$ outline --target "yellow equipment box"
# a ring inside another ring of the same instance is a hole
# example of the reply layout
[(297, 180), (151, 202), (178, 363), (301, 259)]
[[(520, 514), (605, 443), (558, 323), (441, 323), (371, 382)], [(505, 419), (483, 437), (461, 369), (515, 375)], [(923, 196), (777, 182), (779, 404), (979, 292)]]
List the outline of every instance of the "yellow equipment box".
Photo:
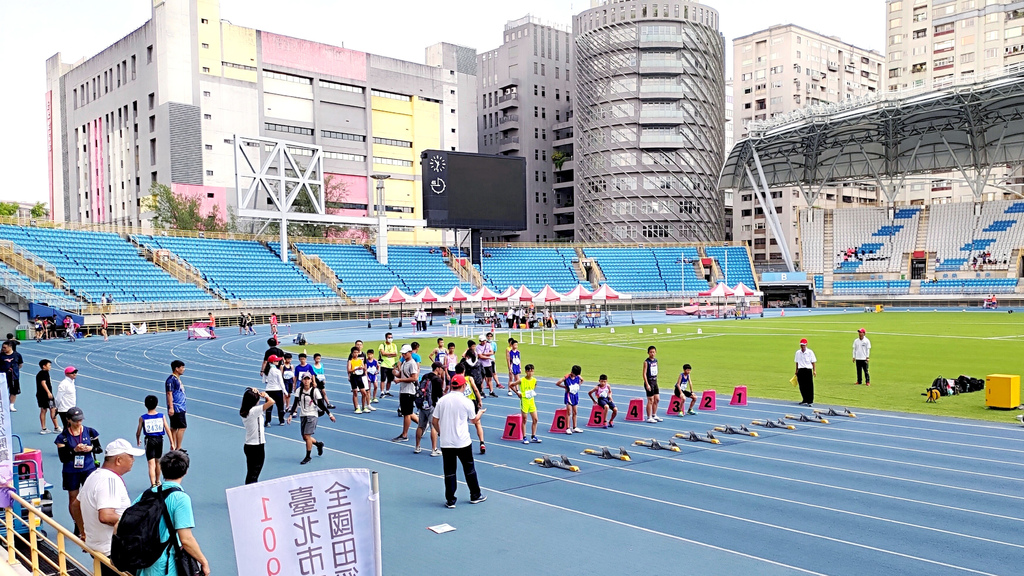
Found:
[(991, 408), (1016, 409), (1020, 404), (1020, 375), (995, 374), (991, 374), (986, 377), (985, 393), (986, 391), (986, 406)]

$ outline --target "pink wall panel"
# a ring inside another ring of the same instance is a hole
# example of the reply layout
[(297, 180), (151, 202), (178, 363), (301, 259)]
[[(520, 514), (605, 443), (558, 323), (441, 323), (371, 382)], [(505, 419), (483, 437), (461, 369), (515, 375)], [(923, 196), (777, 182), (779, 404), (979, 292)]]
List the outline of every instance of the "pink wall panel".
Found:
[(361, 81), (366, 81), (366, 57), (365, 53), (261, 31), (261, 55), (263, 64), (275, 64), (296, 69)]
[[(222, 220), (227, 220), (227, 207), (226, 203), (227, 195), (227, 189), (223, 187), (172, 183), (171, 185), (173, 193), (188, 196), (198, 197), (201, 203), (200, 208), (201, 215), (208, 215), (215, 205), (217, 207), (218, 215)], [(212, 193), (213, 197), (208, 196)]]
[[(325, 178), (331, 178), (331, 186), (328, 190), (327, 198), (328, 202), (339, 202), (359, 204), (369, 204), (368, 200), (367, 177), (354, 175), (325, 173)], [(367, 210), (340, 209), (329, 209), (330, 213), (344, 216), (363, 217), (368, 215)], [(340, 182), (344, 192), (334, 192), (335, 182)]]

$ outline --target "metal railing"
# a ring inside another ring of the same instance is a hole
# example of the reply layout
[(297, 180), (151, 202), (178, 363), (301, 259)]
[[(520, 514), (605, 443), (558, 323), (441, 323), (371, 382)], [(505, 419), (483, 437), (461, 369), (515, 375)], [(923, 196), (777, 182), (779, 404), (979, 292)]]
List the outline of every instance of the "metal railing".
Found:
[[(7, 490), (10, 496), (22, 509), (25, 518), (15, 514), (11, 507), (6, 508), (4, 521), (6, 530), (5, 544), (7, 549), (8, 563), (12, 565), (20, 563), (31, 571), (32, 576), (40, 576), (55, 573), (59, 576), (68, 576), (71, 570), (76, 569), (86, 573), (100, 574), (104, 567), (111, 573), (123, 576), (131, 576), (116, 569), (107, 556), (90, 548), (72, 533), (44, 513), (31, 503), (22, 498), (14, 490)], [(91, 566), (82, 563), (67, 550), (69, 544), (81, 549), (91, 557)], [(41, 541), (50, 545), (57, 553), (56, 560), (50, 558), (39, 550)], [(44, 532), (37, 530), (43, 523), (56, 532), (56, 540), (51, 540)], [(27, 536), (18, 532), (19, 527), (27, 530)], [(19, 542), (25, 547), (25, 551), (17, 549)]]

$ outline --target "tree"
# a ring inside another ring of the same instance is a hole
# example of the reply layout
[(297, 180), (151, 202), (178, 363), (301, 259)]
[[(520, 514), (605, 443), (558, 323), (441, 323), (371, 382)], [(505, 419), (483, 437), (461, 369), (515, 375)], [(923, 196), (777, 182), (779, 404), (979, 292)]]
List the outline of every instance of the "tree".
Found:
[(567, 154), (561, 151), (555, 151), (551, 154), (551, 158), (555, 165), (556, 169), (561, 170), (562, 166), (566, 160), (570, 158)]
[(149, 208), (154, 212), (152, 223), (155, 228), (165, 228), (183, 230), (216, 231), (226, 231), (227, 227), (223, 219), (219, 214), (218, 206), (214, 206), (206, 216), (201, 214), (201, 199), (195, 195), (177, 194), (168, 186), (154, 182), (150, 188)]
[(42, 202), (38, 202), (31, 208), (31, 218), (45, 218), (48, 214), (48, 209), (46, 203)]
[(0, 216), (8, 217), (17, 216), (19, 209), (20, 205), (16, 202), (0, 202)]

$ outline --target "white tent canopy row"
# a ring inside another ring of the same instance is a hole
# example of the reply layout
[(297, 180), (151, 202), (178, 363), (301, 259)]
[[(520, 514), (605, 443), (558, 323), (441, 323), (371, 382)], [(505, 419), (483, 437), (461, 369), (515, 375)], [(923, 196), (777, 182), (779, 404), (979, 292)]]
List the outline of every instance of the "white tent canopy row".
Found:
[(546, 285), (536, 294), (523, 285), (518, 288), (510, 287), (498, 295), (485, 286), (471, 295), (457, 286), (444, 295), (439, 295), (427, 286), (414, 295), (407, 294), (395, 286), (379, 297), (371, 298), (369, 303), (392, 304), (444, 303), (457, 302), (506, 302), (523, 304), (527, 303), (542, 304), (556, 302), (575, 302), (583, 300), (607, 300), (628, 299), (632, 296), (620, 293), (607, 285), (603, 285), (597, 290), (592, 292), (583, 285), (579, 285), (565, 295)]

